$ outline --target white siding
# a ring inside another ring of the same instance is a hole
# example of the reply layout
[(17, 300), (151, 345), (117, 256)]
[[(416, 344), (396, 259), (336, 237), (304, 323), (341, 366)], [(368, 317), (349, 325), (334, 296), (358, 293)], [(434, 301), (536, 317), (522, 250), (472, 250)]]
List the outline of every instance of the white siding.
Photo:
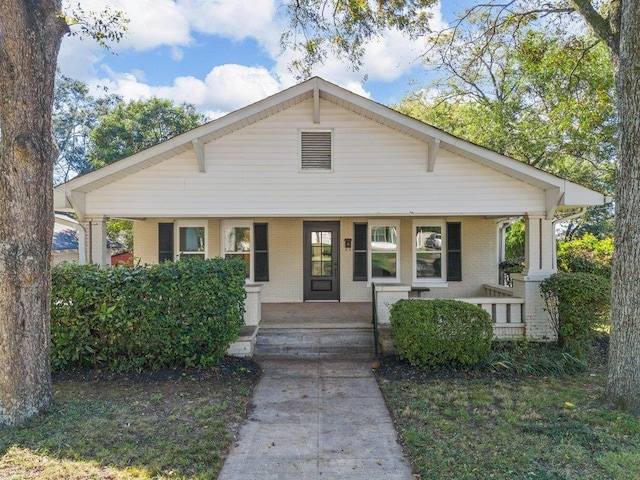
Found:
[[(313, 124), (313, 102), (309, 100), (205, 145), (206, 173), (199, 173), (194, 152), (190, 151), (152, 166), (87, 194), (87, 216), (158, 217), (292, 216), (455, 215), (514, 215), (544, 211), (544, 192), (529, 185), (440, 148), (434, 172), (426, 172), (428, 146), (424, 143), (323, 100), (320, 107), (321, 124)], [(299, 171), (299, 129), (329, 129), (333, 130), (333, 172), (312, 173)]]

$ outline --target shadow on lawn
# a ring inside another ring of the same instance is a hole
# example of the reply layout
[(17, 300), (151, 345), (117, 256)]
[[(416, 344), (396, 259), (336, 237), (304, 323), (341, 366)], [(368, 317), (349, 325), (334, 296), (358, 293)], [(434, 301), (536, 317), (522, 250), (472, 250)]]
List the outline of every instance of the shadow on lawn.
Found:
[(256, 363), (226, 356), (218, 366), (205, 370), (175, 370), (125, 375), (104, 375), (94, 372), (76, 372), (54, 375), (55, 404), (48, 413), (19, 427), (3, 431), (0, 437), (0, 478), (115, 478), (215, 478), (239, 425), (250, 408), (251, 393), (262, 372)]

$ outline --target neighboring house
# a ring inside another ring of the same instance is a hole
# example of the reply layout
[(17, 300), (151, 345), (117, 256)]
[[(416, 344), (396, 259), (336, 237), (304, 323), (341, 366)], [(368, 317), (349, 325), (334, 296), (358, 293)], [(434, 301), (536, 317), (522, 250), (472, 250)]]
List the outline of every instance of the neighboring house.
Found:
[[(52, 242), (52, 264), (55, 265), (64, 262), (85, 264), (92, 259), (87, 257), (86, 246), (86, 231), (83, 225), (71, 217), (61, 214), (55, 214), (54, 232)], [(130, 262), (129, 257), (131, 254), (126, 252), (115, 256), (116, 252), (122, 252), (123, 247), (120, 243), (109, 240), (105, 240), (106, 250), (108, 255), (114, 255), (118, 261), (126, 261)], [(113, 257), (111, 264), (114, 264)]]
[[(457, 298), (481, 305), (494, 315), (497, 336), (553, 337), (539, 296), (538, 283), (556, 271), (554, 220), (560, 210), (603, 204), (606, 199), (601, 194), (453, 136), (316, 77), (120, 161), (55, 187), (55, 208), (73, 210), (89, 232), (92, 259), (106, 265), (105, 220), (110, 217), (134, 219), (134, 249), (142, 264), (186, 257), (240, 256), (247, 264), (248, 324), (260, 321), (260, 303), (318, 301), (371, 302), (373, 283), (376, 287), (380, 322), (388, 322), (388, 305), (419, 290), (426, 297)], [(501, 226), (519, 216), (525, 217), (527, 235), (525, 272), (515, 276), (513, 289), (497, 286)]]
[(65, 215), (55, 214), (54, 232), (52, 244), (52, 264), (58, 264), (63, 262), (78, 263), (80, 258), (85, 259), (84, 250), (80, 255), (80, 250), (78, 230), (82, 228), (78, 222), (71, 218)]

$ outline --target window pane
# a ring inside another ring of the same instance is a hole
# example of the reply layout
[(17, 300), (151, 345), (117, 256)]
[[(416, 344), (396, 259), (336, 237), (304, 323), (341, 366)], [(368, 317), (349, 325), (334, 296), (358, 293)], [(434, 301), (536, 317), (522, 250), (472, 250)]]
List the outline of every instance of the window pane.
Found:
[(371, 245), (371, 265), (372, 277), (376, 278), (383, 277), (397, 278), (397, 226), (389, 226), (372, 226), (370, 235)]
[(417, 253), (416, 258), (416, 268), (417, 278), (441, 278), (441, 253)]
[(372, 277), (396, 277), (396, 253), (378, 253), (372, 252), (371, 258), (372, 266)]
[(180, 252), (204, 252), (205, 234), (205, 227), (180, 227)]
[(417, 226), (415, 231), (416, 251), (416, 278), (441, 278), (442, 274), (441, 270), (442, 252), (442, 227), (438, 226)]
[(312, 231), (311, 234), (311, 275), (319, 277), (332, 276), (332, 232)]
[(249, 252), (251, 248), (250, 229), (249, 227), (225, 227), (225, 253), (234, 253)]
[(396, 227), (390, 226), (371, 227), (371, 243), (372, 251), (396, 251), (397, 243), (397, 236)]

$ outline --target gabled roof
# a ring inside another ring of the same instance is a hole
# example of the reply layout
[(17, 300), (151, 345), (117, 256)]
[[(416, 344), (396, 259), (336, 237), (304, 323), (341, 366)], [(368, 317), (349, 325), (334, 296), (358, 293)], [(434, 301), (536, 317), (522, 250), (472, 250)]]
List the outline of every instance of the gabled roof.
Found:
[(603, 204), (606, 198), (601, 194), (498, 153), (446, 133), (439, 129), (354, 93), (318, 77), (314, 77), (304, 82), (240, 109), (143, 151), (97, 170), (75, 178), (55, 188), (55, 209), (66, 209), (82, 202), (82, 197), (87, 193), (194, 148), (198, 156), (202, 154), (201, 146), (309, 99), (313, 99), (316, 106), (321, 98), (357, 114), (429, 144), (431, 168), (435, 165), (437, 148), (443, 148), (545, 191), (547, 216), (552, 216), (557, 207), (577, 207)]

